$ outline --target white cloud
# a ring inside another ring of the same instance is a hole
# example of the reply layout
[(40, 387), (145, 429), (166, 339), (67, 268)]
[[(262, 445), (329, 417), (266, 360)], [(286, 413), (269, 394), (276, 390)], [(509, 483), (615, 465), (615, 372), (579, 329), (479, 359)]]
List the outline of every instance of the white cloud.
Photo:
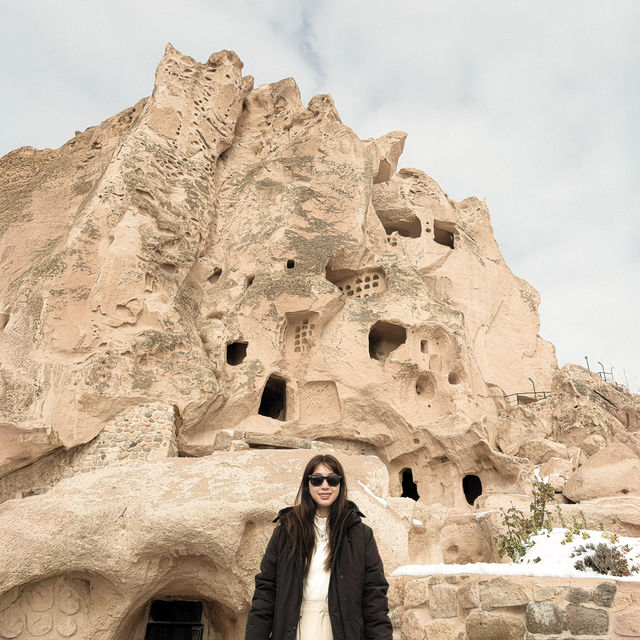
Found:
[(396, 128), (410, 132), (401, 164), (423, 168), (455, 199), (474, 194), (487, 198), (497, 239), (511, 269), (537, 287), (542, 297), (542, 335), (556, 344), (560, 362), (584, 362), (584, 354), (613, 367), (619, 380), (625, 367), (633, 390), (640, 388), (640, 350), (635, 324), (640, 312), (637, 284), (640, 274), (639, 153), (640, 73), (640, 6), (633, 0), (605, 3), (588, 0), (522, 2), (451, 0), (391, 4), (383, 0), (349, 1), (239, 0), (231, 4), (211, 0), (111, 2), (25, 0), (3, 4), (0, 37), (3, 49), (0, 154), (22, 145), (59, 146), (77, 130), (101, 121), (151, 92), (155, 67), (167, 42), (200, 61), (224, 47), (237, 51), (258, 84), (294, 76), (306, 101), (316, 92), (331, 92), (344, 121), (362, 137), (377, 136)]

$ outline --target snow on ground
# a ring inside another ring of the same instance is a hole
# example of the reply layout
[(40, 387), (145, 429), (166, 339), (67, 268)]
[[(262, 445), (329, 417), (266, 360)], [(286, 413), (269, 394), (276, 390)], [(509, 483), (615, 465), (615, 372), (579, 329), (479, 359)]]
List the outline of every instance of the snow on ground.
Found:
[[(640, 582), (640, 573), (635, 573), (628, 577), (605, 576), (589, 569), (582, 572), (574, 568), (574, 563), (582, 556), (571, 557), (571, 553), (579, 546), (592, 542), (595, 547), (601, 542), (611, 546), (611, 542), (599, 531), (588, 530), (589, 538), (584, 539), (581, 534), (573, 534), (573, 541), (562, 545), (567, 529), (555, 528), (548, 534), (546, 530), (532, 537), (533, 544), (519, 563), (481, 563), (459, 564), (407, 565), (398, 568), (390, 575), (422, 577), (434, 575), (471, 574), (484, 574), (506, 576), (525, 576), (575, 578), (604, 578), (614, 580)], [(619, 548), (627, 544), (631, 550), (625, 554), (629, 567), (636, 566), (640, 568), (640, 538), (636, 538), (620, 536), (615, 544)], [(541, 560), (536, 562), (537, 557)]]

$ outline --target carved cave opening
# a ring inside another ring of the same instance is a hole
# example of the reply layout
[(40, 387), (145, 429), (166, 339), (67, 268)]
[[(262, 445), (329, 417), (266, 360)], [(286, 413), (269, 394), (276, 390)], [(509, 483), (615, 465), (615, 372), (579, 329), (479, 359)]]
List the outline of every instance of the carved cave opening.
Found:
[(420, 497), (417, 490), (417, 485), (413, 478), (413, 474), (412, 469), (406, 468), (401, 471), (401, 476), (402, 490), (401, 497), (407, 497), (412, 499), (415, 501), (419, 500)]
[(222, 273), (222, 269), (219, 267), (217, 267), (208, 278), (208, 283), (212, 284), (217, 281), (220, 277)]
[(250, 287), (253, 283), (255, 279), (255, 275), (248, 275), (245, 282), (245, 288), (246, 288)]
[(196, 601), (168, 600), (155, 600), (151, 602), (144, 640), (203, 640), (205, 628), (203, 621), (203, 603)]
[(310, 322), (309, 318), (305, 318), (299, 324), (295, 325), (294, 334), (294, 352), (299, 353), (308, 351), (310, 342), (313, 336), (316, 326), (315, 324)]
[(384, 269), (377, 267), (364, 269), (360, 271), (344, 270), (340, 270), (332, 271), (327, 265), (326, 272), (327, 279), (339, 288), (340, 292), (348, 297), (359, 298), (365, 298), (375, 293), (379, 293), (387, 289), (387, 278)]
[(410, 211), (404, 210), (399, 211), (391, 210), (389, 211), (376, 211), (378, 217), (384, 228), (387, 235), (391, 235), (392, 233), (396, 233), (400, 236), (410, 238), (419, 238), (422, 233), (422, 226), (418, 217)]
[(401, 345), (406, 342), (406, 330), (403, 326), (384, 321), (378, 321), (371, 328), (369, 334), (369, 354), (372, 359), (383, 361), (395, 350)]
[(482, 493), (482, 486), (480, 478), (478, 476), (469, 474), (463, 477), (462, 484), (465, 497), (469, 505), (473, 505), (475, 501)]
[(431, 400), (435, 395), (435, 384), (433, 376), (429, 373), (422, 373), (417, 379), (415, 385), (415, 391), (417, 395), (422, 396), (426, 400)]
[(289, 269), (293, 269), (295, 266), (295, 260), (293, 259), (288, 259), (286, 263), (286, 268)]
[(258, 414), (274, 419), (282, 421), (286, 421), (286, 380), (274, 374), (269, 377), (264, 387), (258, 412)]
[(453, 228), (445, 223), (438, 222), (434, 221), (434, 241), (439, 244), (450, 247), (452, 250), (454, 247), (454, 237)]
[(448, 380), (449, 384), (454, 385), (460, 384), (461, 380), (461, 379), (460, 375), (456, 372), (455, 371), (451, 371), (448, 375)]
[(178, 270), (177, 266), (175, 264), (168, 262), (164, 263), (162, 263), (158, 266), (166, 273), (172, 275), (176, 274)]
[(232, 342), (227, 344), (226, 355), (226, 360), (229, 365), (234, 366), (241, 364), (245, 359), (247, 352), (248, 342)]

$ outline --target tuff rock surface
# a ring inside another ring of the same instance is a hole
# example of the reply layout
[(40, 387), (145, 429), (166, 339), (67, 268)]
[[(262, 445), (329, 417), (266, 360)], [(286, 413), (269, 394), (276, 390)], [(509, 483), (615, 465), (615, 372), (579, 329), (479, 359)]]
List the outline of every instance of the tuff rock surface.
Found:
[[(478, 519), (475, 513), (517, 503), (527, 510), (535, 469), (550, 478), (557, 500), (620, 533), (639, 535), (640, 399), (574, 364), (558, 370), (553, 346), (539, 337), (538, 293), (509, 270), (494, 239), (486, 203), (472, 197), (456, 203), (422, 170), (397, 167), (406, 136), (401, 130), (363, 141), (341, 121), (330, 95), (314, 96), (305, 108), (292, 78), (256, 88), (234, 52), (220, 51), (202, 65), (168, 46), (157, 71), (153, 94), (135, 106), (77, 135), (58, 150), (21, 148), (0, 159), (0, 537), (0, 638), (143, 638), (150, 600), (166, 597), (203, 600), (210, 638), (240, 638), (253, 578), (277, 509), (292, 503), (305, 461), (317, 451), (332, 451), (344, 460), (352, 495), (375, 529), (388, 571), (406, 562), (472, 562), (498, 560), (494, 536), (501, 526), (498, 511)], [(426, 626), (443, 638), (454, 628), (420, 613), (421, 594), (446, 618), (477, 607), (478, 594), (424, 582), (392, 616), (405, 637), (422, 637)], [(521, 636), (528, 597), (519, 598), (520, 619), (475, 610), (460, 634)]]

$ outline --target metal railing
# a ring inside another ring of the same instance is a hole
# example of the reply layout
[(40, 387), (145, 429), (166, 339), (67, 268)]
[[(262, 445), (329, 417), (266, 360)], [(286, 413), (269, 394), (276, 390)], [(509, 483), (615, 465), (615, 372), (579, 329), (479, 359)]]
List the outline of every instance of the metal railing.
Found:
[(527, 405), (549, 397), (552, 393), (549, 391), (535, 391), (531, 392), (520, 392), (504, 395), (505, 400), (509, 406)]

